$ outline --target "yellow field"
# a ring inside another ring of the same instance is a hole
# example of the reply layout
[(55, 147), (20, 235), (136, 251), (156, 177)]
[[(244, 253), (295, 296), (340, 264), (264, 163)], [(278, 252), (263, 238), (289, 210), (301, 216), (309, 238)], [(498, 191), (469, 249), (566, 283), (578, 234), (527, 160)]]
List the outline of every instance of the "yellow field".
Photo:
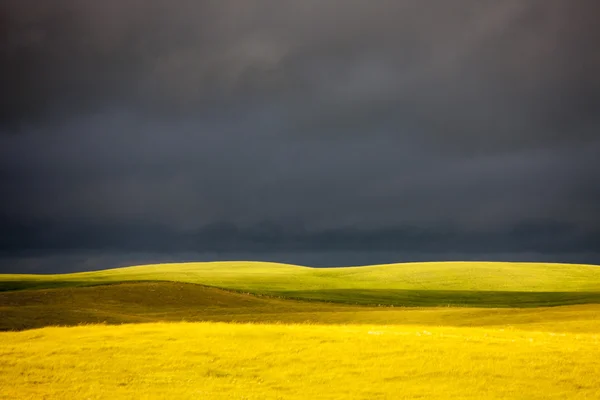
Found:
[[(301, 267), (245, 263), (210, 263), (137, 267), (93, 273), (48, 276), (0, 275), (0, 380), (0, 399), (600, 399), (600, 267), (538, 264), (453, 263), (394, 265), (319, 271)], [(365, 306), (380, 303), (388, 307)]]
[(561, 333), (473, 328), (458, 328), (425, 326), (303, 325), (200, 323), (160, 323), (116, 326), (86, 326), (70, 328), (50, 328), (1, 334), (0, 355), (0, 388), (3, 398), (102, 399), (128, 398), (135, 399), (315, 399), (414, 399), (600, 399), (600, 336), (596, 334)]

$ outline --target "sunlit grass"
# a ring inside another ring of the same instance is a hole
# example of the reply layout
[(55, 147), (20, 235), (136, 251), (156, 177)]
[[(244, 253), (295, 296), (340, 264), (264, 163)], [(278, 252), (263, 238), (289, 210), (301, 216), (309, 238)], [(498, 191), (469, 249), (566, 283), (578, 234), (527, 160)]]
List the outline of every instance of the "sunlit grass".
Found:
[(341, 325), (245, 325), (218, 323), (135, 324), (134, 325), (55, 328), (0, 334), (0, 389), (5, 398), (110, 399), (120, 398), (209, 399), (229, 398), (242, 399), (341, 399), (413, 399), (593, 399), (600, 398), (600, 337), (596, 334), (541, 332), (529, 332), (511, 329), (454, 328), (429, 326)]
[(422, 306), (436, 306), (529, 307), (568, 304), (600, 303), (600, 267), (585, 265), (521, 263), (450, 262), (446, 263), (413, 263), (327, 269), (319, 269), (272, 263), (246, 262), (217, 262), (150, 265), (93, 272), (57, 275), (0, 275), (0, 289), (9, 290), (31, 288), (86, 286), (115, 282), (161, 280), (196, 283), (234, 290), (283, 297), (373, 305)]
[(66, 275), (0, 275), (0, 330), (14, 330), (18, 332), (0, 332), (0, 399), (417, 399), (600, 399), (600, 267), (579, 265), (492, 263), (421, 263), (323, 270), (269, 263), (191, 263), (135, 267)]

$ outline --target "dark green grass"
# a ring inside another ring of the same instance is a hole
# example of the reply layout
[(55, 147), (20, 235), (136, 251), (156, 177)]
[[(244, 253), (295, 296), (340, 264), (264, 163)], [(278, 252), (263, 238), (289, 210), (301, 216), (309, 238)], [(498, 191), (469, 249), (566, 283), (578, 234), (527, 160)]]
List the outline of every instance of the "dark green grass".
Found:
[(308, 291), (285, 291), (272, 293), (287, 298), (310, 300), (319, 300), (326, 299), (331, 302), (383, 306), (442, 307), (446, 306), (461, 307), (521, 307), (525, 308), (534, 307), (546, 307), (564, 305), (589, 304), (593, 303), (600, 304), (600, 292), (535, 292), (513, 291), (477, 291), (441, 290), (346, 289), (323, 289)]

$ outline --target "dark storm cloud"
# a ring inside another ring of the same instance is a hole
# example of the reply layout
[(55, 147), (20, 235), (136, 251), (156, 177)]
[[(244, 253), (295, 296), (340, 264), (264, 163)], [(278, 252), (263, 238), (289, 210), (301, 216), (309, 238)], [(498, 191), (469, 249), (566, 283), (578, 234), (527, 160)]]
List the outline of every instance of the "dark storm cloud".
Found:
[[(108, 254), (131, 252), (183, 253), (188, 252), (245, 252), (249, 254), (265, 254), (281, 252), (355, 251), (372, 252), (396, 252), (430, 254), (432, 259), (440, 259), (439, 254), (500, 253), (521, 254), (532, 252), (551, 254), (584, 254), (595, 251), (595, 247), (600, 240), (600, 231), (582, 231), (570, 225), (561, 223), (522, 223), (506, 229), (472, 231), (454, 228), (430, 229), (411, 226), (372, 229), (356, 228), (331, 229), (311, 232), (300, 226), (280, 225), (276, 223), (264, 222), (241, 228), (229, 222), (215, 222), (196, 230), (183, 233), (158, 224), (140, 223), (120, 224), (116, 231), (114, 225), (100, 223), (71, 225), (62, 223), (53, 223), (29, 225), (4, 219), (3, 225), (10, 229), (0, 236), (0, 254), (34, 254), (43, 255), (73, 251), (104, 251)], [(588, 262), (596, 262), (600, 259), (590, 257)]]
[(263, 0), (249, 3), (241, 0), (213, 1), (106, 1), (54, 0), (40, 5), (37, 1), (10, 0), (3, 2), (2, 63), (2, 121), (9, 127), (45, 118), (65, 119), (77, 112), (118, 107), (169, 114), (213, 112), (220, 106), (243, 107), (283, 102), (289, 121), (316, 134), (353, 131), (361, 134), (378, 120), (390, 130), (410, 129), (433, 135), (436, 140), (459, 137), (484, 146), (482, 136), (496, 145), (515, 141), (536, 143), (547, 138), (565, 138), (564, 129), (576, 136), (593, 134), (589, 119), (597, 122), (600, 58), (597, 51), (595, 15), (600, 11), (597, 2), (589, 0), (511, 1), (385, 1), (369, 6), (362, 1), (312, 0), (303, 2)]
[[(371, 4), (360, 0), (255, 1), (79, 0), (4, 0), (0, 7), (0, 133), (0, 174), (3, 197), (0, 217), (5, 233), (1, 249), (135, 248), (139, 250), (252, 249), (326, 249), (414, 247), (426, 251), (484, 249), (488, 251), (596, 251), (600, 222), (598, 173), (600, 148), (600, 54), (597, 50), (597, 0), (536, 0), (382, 1)], [(544, 229), (521, 229), (532, 224)]]

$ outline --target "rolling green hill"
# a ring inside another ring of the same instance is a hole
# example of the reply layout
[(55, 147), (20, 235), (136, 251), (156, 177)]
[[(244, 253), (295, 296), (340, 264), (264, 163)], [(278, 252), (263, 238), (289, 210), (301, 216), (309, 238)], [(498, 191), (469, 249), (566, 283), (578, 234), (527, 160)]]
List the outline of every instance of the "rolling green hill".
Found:
[(527, 263), (471, 262), (410, 263), (324, 269), (318, 269), (284, 264), (253, 262), (212, 262), (151, 265), (122, 268), (101, 271), (58, 275), (0, 275), (0, 290), (11, 290), (87, 286), (124, 282), (164, 281), (194, 283), (248, 293), (305, 300), (313, 300), (368, 305), (420, 306), (524, 307), (532, 307), (577, 304), (600, 303), (600, 267), (587, 265)]

